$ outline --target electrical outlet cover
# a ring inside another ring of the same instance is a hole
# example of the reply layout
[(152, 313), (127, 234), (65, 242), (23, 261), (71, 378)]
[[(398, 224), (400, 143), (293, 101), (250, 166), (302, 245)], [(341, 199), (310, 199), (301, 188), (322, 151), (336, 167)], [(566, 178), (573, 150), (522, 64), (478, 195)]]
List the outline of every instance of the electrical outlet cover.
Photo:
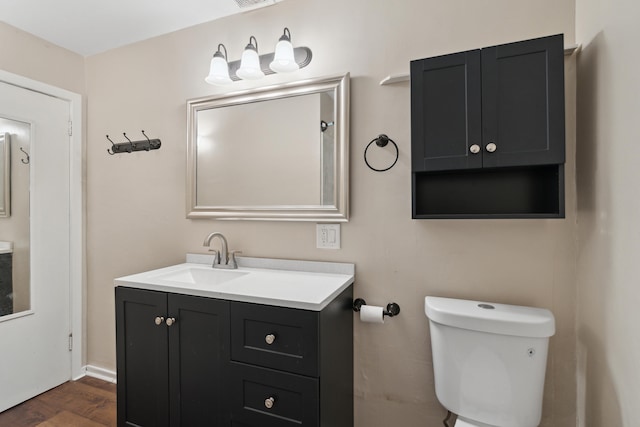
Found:
[(340, 249), (340, 224), (317, 224), (316, 232), (317, 238), (317, 248), (326, 249)]

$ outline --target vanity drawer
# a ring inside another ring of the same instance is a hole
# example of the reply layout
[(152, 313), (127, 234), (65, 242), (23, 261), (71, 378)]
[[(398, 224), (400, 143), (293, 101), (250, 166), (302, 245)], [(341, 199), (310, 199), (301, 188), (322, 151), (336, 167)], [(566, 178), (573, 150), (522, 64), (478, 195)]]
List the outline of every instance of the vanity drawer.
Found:
[(285, 427), (292, 426), (315, 427), (319, 426), (319, 383), (318, 379), (247, 365), (242, 363), (230, 362), (229, 377), (232, 425), (236, 426), (259, 427)]
[(231, 356), (232, 360), (304, 375), (317, 377), (319, 373), (318, 362), (318, 345), (319, 335), (318, 312), (246, 303), (231, 303)]

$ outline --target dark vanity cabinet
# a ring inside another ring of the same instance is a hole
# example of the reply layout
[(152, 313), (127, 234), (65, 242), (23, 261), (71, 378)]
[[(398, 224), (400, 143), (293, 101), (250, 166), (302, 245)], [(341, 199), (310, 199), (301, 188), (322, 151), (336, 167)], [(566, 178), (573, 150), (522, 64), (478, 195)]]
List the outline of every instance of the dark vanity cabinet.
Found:
[(230, 301), (121, 287), (116, 287), (118, 395), (118, 426), (181, 426), (286, 427), (290, 426), (317, 427), (351, 427), (353, 423), (353, 336), (352, 285), (320, 311), (306, 310), (242, 302)]
[(411, 117), (413, 218), (463, 218), (564, 217), (564, 175), (565, 149), (564, 106), (564, 58), (563, 35), (547, 37), (418, 60), (411, 62)]
[(12, 253), (0, 253), (0, 316), (13, 314), (13, 284)]

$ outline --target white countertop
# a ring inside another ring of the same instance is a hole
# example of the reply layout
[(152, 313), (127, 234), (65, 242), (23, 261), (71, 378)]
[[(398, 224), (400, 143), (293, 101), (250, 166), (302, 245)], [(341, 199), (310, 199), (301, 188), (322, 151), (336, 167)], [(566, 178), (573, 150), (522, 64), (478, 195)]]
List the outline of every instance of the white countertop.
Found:
[[(325, 307), (354, 281), (355, 268), (354, 264), (238, 257), (239, 268), (232, 270), (216, 269), (211, 268), (212, 257), (208, 255), (188, 255), (185, 263), (114, 279), (115, 285), (145, 289), (216, 298), (221, 299), (319, 311)], [(207, 274), (212, 270), (218, 270), (222, 277), (234, 276), (231, 280), (216, 284), (195, 281), (183, 280), (191, 272)]]
[(9, 241), (0, 241), (0, 254), (8, 253), (12, 253), (13, 251), (13, 242)]

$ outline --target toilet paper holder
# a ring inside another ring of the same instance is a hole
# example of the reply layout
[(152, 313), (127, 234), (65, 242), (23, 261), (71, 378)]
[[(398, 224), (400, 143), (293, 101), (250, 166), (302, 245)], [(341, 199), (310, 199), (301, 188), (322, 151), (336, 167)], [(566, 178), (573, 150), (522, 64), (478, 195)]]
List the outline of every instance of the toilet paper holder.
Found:
[[(383, 313), (383, 316), (393, 317), (398, 315), (400, 312), (400, 307), (396, 302), (392, 302), (386, 305), (386, 309)], [(361, 307), (367, 304), (365, 300), (361, 298), (356, 298), (353, 303), (353, 312), (360, 312)]]

